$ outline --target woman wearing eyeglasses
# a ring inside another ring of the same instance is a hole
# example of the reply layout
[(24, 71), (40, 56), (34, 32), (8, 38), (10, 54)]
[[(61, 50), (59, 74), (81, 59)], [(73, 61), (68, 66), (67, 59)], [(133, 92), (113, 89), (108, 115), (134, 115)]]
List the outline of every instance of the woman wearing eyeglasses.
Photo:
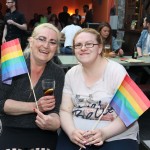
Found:
[[(102, 116), (103, 111), (110, 102), (119, 86), (127, 73), (123, 66), (113, 61), (108, 59), (103, 56), (102, 44), (102, 40), (99, 33), (95, 29), (85, 28), (77, 32), (73, 40), (74, 53), (76, 57), (80, 63), (69, 70), (66, 74), (61, 106), (60, 109), (60, 117), (62, 130), (60, 133), (56, 150), (77, 150), (81, 149), (92, 150), (133, 150), (131, 149), (138, 150), (137, 136), (138, 132), (138, 123), (136, 122), (127, 128), (114, 111), (110, 106), (107, 110)], [(97, 122), (100, 116), (101, 120)]]
[[(52, 61), (52, 59), (57, 50), (59, 41), (59, 33), (58, 29), (51, 24), (45, 23), (36, 27), (33, 32), (31, 37), (29, 39), (29, 48), (25, 51), (26, 61), (32, 83), (37, 100), (38, 110), (35, 102), (28, 75), (26, 74), (14, 77), (11, 85), (7, 85), (0, 82), (0, 111), (2, 123), (2, 128), (0, 136), (0, 149), (3, 150), (5, 149), (10, 150), (35, 150), (39, 149), (46, 150), (55, 150), (57, 139), (57, 129), (60, 127), (59, 108), (61, 101), (63, 85), (64, 85), (64, 74), (63, 70)], [(55, 86), (54, 95), (50, 96), (44, 96), (42, 87), (42, 83), (41, 83), (43, 79), (55, 79)]]

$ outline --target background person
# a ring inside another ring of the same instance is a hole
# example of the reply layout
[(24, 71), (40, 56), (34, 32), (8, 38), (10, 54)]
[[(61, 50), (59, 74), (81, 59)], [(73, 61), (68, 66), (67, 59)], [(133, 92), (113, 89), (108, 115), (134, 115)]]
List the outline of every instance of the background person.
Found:
[(110, 24), (106, 22), (102, 22), (102, 24), (101, 22), (98, 28), (98, 31), (102, 37), (103, 38), (104, 46), (108, 44), (111, 46), (111, 50), (113, 50), (109, 53), (109, 57), (115, 57), (116, 55), (116, 54), (120, 56), (121, 56), (125, 53), (123, 51), (117, 43), (117, 42), (113, 36), (112, 35), (112, 30)]
[(70, 14), (68, 12), (68, 7), (67, 6), (63, 6), (63, 12), (60, 12), (58, 16), (58, 18), (61, 24), (62, 28), (63, 28), (69, 24), (68, 22), (70, 17)]
[(92, 9), (89, 9), (89, 5), (85, 4), (83, 7), (83, 11), (86, 15), (85, 14), (85, 18), (82, 24), (82, 28), (85, 27), (83, 28), (87, 27), (87, 23), (92, 23), (93, 21), (93, 16)]
[[(39, 110), (36, 109), (36, 107), (28, 76), (27, 74), (21, 75), (13, 78), (12, 85), (7, 85), (0, 82), (0, 114), (2, 114), (1, 118), (3, 126), (3, 130), (0, 137), (0, 149), (13, 149), (13, 148), (30, 150), (32, 148), (39, 148), (45, 150), (55, 150), (57, 139), (57, 130), (60, 126), (59, 111), (59, 107), (61, 102), (63, 85), (64, 81), (64, 73), (62, 69), (52, 61), (52, 59), (57, 50), (58, 46), (60, 33), (59, 33), (58, 29), (51, 24), (45, 23), (35, 27), (32, 35), (29, 39), (29, 49), (25, 52), (27, 66), (29, 71), (34, 90), (38, 103)], [(44, 95), (41, 82), (44, 79), (54, 79), (56, 83), (54, 92), (54, 96), (42, 96)]]
[(52, 12), (52, 8), (53, 7), (49, 6), (47, 8), (47, 15), (46, 16), (48, 21), (53, 13)]
[[(3, 32), (4, 26), (4, 22), (3, 17), (1, 11), (0, 13), (0, 46), (2, 43), (1, 44), (2, 40)], [(1, 54), (0, 53), (0, 55), (1, 55)]]
[(144, 17), (143, 20), (143, 30), (146, 29), (147, 29), (147, 22), (146, 21), (147, 17)]
[(34, 13), (33, 17), (34, 18), (30, 20), (29, 23), (28, 27), (29, 31), (33, 31), (34, 27), (36, 27), (37, 24), (39, 24), (40, 20), (38, 13)]
[(57, 27), (60, 32), (62, 29), (61, 25), (58, 19), (56, 14), (52, 14), (49, 20), (47, 21), (52, 24), (56, 27)]
[(138, 41), (136, 45), (138, 54), (138, 56), (143, 56), (144, 52), (146, 56), (147, 55), (150, 55), (150, 13), (146, 18), (145, 27), (146, 25), (147, 29), (145, 29), (141, 32), (141, 36), (140, 36)]
[(75, 14), (71, 15), (76, 17), (78, 21), (78, 25), (81, 25), (81, 15), (79, 15), (79, 9), (75, 9)]
[(127, 73), (124, 67), (118, 63), (103, 57), (103, 44), (102, 46), (103, 41), (101, 40), (100, 35), (95, 29), (86, 28), (77, 32), (73, 40), (74, 51), (77, 59), (80, 63), (70, 69), (67, 73), (65, 77), (65, 84), (64, 84), (62, 101), (60, 111), (61, 126), (63, 131), (60, 132), (57, 148), (56, 150), (79, 150), (80, 147), (90, 150), (96, 149), (97, 150), (133, 150), (131, 149), (138, 150), (138, 146), (137, 137), (139, 129), (137, 121), (131, 125), (127, 128), (114, 111), (110, 106), (107, 112), (103, 116), (98, 124), (96, 128), (92, 129), (95, 124), (99, 118), (102, 112), (106, 106), (112, 99), (116, 91)]
[(73, 38), (77, 31), (78, 31), (82, 28), (78, 25), (78, 19), (76, 17), (72, 16), (71, 18), (70, 16), (70, 22), (71, 24), (66, 26), (66, 27), (62, 29), (61, 34), (62, 39), (64, 36), (65, 41), (64, 43), (64, 47), (60, 49), (60, 52), (64, 54), (72, 54), (73, 52)]
[(8, 41), (18, 38), (20, 39), (22, 48), (23, 50), (26, 46), (26, 42), (23, 35), (25, 35), (25, 34), (24, 30), (25, 31), (27, 30), (27, 26), (26, 21), (24, 15), (16, 10), (16, 0), (7, 0), (6, 3), (6, 5), (10, 11), (7, 13), (6, 14), (4, 18), (5, 25), (4, 28), (2, 42), (3, 43), (7, 41)]

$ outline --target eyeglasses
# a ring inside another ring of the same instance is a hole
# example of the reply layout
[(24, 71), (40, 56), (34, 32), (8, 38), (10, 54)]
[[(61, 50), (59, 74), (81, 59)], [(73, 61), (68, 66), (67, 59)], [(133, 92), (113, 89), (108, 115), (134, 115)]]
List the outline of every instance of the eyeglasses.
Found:
[(77, 43), (79, 44), (75, 44), (74, 47), (73, 45), (74, 49), (80, 49), (84, 46), (83, 45), (87, 48), (91, 48), (95, 46), (95, 45), (99, 45), (100, 44), (88, 43), (83, 44), (81, 43)]
[(14, 3), (12, 2), (5, 2), (8, 3)]
[(37, 37), (39, 38), (35, 38), (38, 42), (44, 45), (47, 43), (48, 43), (48, 45), (53, 47), (58, 45), (58, 42), (56, 41), (47, 41), (45, 37)]

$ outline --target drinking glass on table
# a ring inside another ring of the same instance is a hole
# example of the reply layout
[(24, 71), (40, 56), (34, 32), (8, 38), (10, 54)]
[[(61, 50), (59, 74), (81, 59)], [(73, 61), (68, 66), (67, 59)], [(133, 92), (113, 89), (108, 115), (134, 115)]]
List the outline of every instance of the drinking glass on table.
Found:
[(149, 57), (148, 49), (145, 48), (143, 51), (143, 56), (147, 57), (148, 55)]
[(55, 84), (55, 80), (51, 79), (43, 79), (42, 82), (42, 86), (44, 94), (44, 96), (53, 95), (54, 95)]
[(145, 47), (143, 50), (143, 54), (144, 60), (145, 62), (149, 61), (150, 58), (149, 57), (148, 49)]
[(105, 44), (107, 45), (104, 45), (104, 51), (105, 57), (109, 57), (109, 53), (111, 52), (111, 46), (109, 44)]

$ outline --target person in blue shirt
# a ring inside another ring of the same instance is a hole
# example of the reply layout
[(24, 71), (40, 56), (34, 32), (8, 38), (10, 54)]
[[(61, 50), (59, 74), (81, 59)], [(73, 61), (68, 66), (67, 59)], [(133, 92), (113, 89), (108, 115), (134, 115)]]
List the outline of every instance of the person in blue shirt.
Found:
[(150, 55), (150, 14), (149, 14), (146, 19), (145, 26), (146, 24), (147, 29), (144, 29), (141, 33), (141, 35), (136, 45), (138, 54), (138, 56), (149, 55)]
[(108, 44), (110, 45), (110, 49), (113, 51), (109, 52), (109, 57), (116, 57), (116, 55), (123, 56), (124, 53), (120, 46), (118, 44), (115, 38), (115, 37), (112, 36), (112, 30), (110, 24), (106, 22), (102, 22), (102, 24), (101, 22), (98, 28), (98, 31), (102, 37), (103, 38), (104, 46)]

